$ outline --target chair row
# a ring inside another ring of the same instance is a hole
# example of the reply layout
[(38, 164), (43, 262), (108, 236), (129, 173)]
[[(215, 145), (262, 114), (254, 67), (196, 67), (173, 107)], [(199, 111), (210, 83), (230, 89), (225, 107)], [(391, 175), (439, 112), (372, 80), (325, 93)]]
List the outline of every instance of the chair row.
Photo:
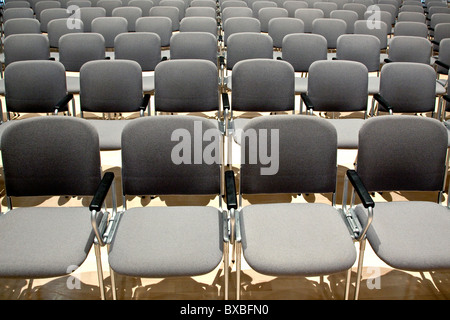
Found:
[[(236, 258), (236, 298), (241, 299), (241, 254), (254, 271), (274, 276), (311, 276), (348, 272), (343, 296), (348, 299), (352, 290), (351, 271), (358, 255), (355, 244), (360, 243), (354, 299), (359, 297), (365, 245), (368, 240), (378, 257), (394, 268), (423, 271), (446, 269), (450, 268), (448, 207), (440, 204), (447, 168), (448, 132), (438, 120), (415, 116), (383, 116), (367, 120), (360, 132), (357, 169), (348, 169), (343, 191), (347, 198), (347, 183), (351, 182), (361, 202), (340, 208), (333, 203), (281, 203), (242, 205), (242, 197), (253, 194), (337, 193), (337, 132), (325, 119), (303, 115), (280, 115), (262, 116), (250, 121), (244, 129), (249, 133), (243, 144), (242, 156), (248, 160), (240, 166), (238, 189), (231, 169), (223, 173), (220, 164), (210, 158), (220, 147), (220, 131), (207, 119), (201, 117), (169, 115), (136, 119), (126, 126), (122, 135), (122, 195), (182, 195), (186, 196), (219, 195), (218, 206), (152, 206), (117, 209), (114, 189), (111, 209), (104, 208), (104, 203), (114, 183), (115, 176), (109, 171), (101, 177), (100, 151), (97, 132), (87, 120), (63, 116), (39, 117), (16, 121), (5, 130), (1, 142), (8, 211), (1, 216), (0, 227), (2, 235), (0, 277), (44, 278), (67, 275), (82, 264), (93, 245), (97, 256), (98, 278), (101, 299), (105, 298), (100, 248), (107, 245), (108, 263), (111, 271), (112, 297), (117, 300), (115, 275), (150, 277), (194, 276), (210, 272), (223, 263), (224, 280), (220, 296), (229, 299), (230, 245)], [(71, 195), (92, 196), (89, 208), (85, 207), (13, 207), (13, 197), (54, 196)], [(387, 202), (374, 202), (369, 191), (411, 190), (434, 191), (439, 194), (438, 203), (421, 201)], [(263, 172), (267, 163), (262, 159), (252, 160), (255, 141), (260, 147), (276, 150), (278, 170), (269, 174)], [(221, 193), (221, 183), (226, 185), (226, 194)], [(222, 195), (227, 206), (222, 208)]]

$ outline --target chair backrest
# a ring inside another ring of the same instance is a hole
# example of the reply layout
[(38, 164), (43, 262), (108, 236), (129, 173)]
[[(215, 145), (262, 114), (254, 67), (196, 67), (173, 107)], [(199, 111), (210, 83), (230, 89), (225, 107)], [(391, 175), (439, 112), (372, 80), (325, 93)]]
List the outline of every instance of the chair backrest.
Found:
[[(386, 11), (380, 11), (375, 7), (370, 7), (371, 10), (366, 11), (364, 14), (364, 20), (366, 20), (366, 22), (370, 28), (379, 28), (379, 22), (381, 21), (385, 23), (388, 28), (388, 33), (391, 34), (392, 32), (392, 26), (395, 22), (395, 19), (390, 12)], [(377, 10), (372, 10), (372, 8), (374, 8)]]
[(269, 59), (273, 59), (273, 40), (268, 34), (247, 32), (232, 33), (228, 38), (227, 49), (227, 69), (232, 70), (237, 62), (247, 59), (264, 58)]
[(369, 72), (379, 71), (380, 67), (380, 52), (379, 48), (380, 46), (379, 39), (376, 37), (371, 35), (353, 34), (346, 34), (339, 37), (337, 41), (336, 54), (336, 58), (339, 60), (344, 60), (357, 61), (363, 63), (367, 68)]
[[(439, 55), (438, 60), (448, 65), (450, 65), (450, 38), (445, 38), (440, 41), (439, 46)], [(436, 68), (437, 73), (442, 74), (448, 75), (448, 69), (437, 65)]]
[(4, 10), (3, 15), (3, 22), (5, 22), (9, 20), (9, 19), (20, 18), (34, 18), (34, 12), (32, 8), (12, 8)]
[(327, 60), (327, 42), (324, 36), (316, 34), (299, 33), (301, 34), (290, 34), (284, 37), (282, 47), (282, 56), (283, 60), (289, 62), (294, 68), (295, 72), (308, 72), (310, 66), (314, 61), (321, 60)]
[[(105, 16), (107, 17), (100, 17), (93, 19), (91, 25), (91, 32), (100, 33), (104, 37), (105, 41), (105, 48), (114, 48), (114, 40), (116, 36), (122, 33), (128, 33), (128, 23), (126, 19), (122, 17), (111, 17)], [(110, 1), (106, 0), (104, 1)]]
[(30, 60), (48, 60), (50, 57), (50, 50), (48, 38), (42, 34), (15, 34), (7, 37), (4, 41), (4, 62), (7, 67), (10, 63), (17, 61)]
[(186, 5), (184, 1), (182, 0), (161, 0), (159, 4), (159, 6), (175, 7), (178, 8), (178, 20), (180, 21), (184, 18), (185, 14)]
[(123, 59), (136, 61), (140, 64), (142, 71), (154, 71), (156, 66), (161, 60), (161, 42), (160, 38), (156, 33), (146, 32), (131, 32), (129, 33), (124, 33), (120, 34), (115, 38), (114, 45), (115, 59)]
[(446, 7), (441, 7), (437, 6), (428, 9), (428, 13), (427, 16), (431, 21), (432, 16), (436, 13), (441, 13), (450, 14), (450, 8)]
[(46, 9), (42, 11), (40, 17), (40, 21), (41, 31), (44, 33), (48, 32), (48, 24), (51, 20), (63, 18), (68, 18), (70, 17), (70, 13), (64, 8), (52, 8), (50, 9)]
[(287, 0), (289, 1), (284, 1), (283, 6), (287, 11), (288, 9), (288, 17), (295, 17), (295, 11), (298, 9), (303, 8), (307, 8), (309, 4), (304, 1), (296, 0)]
[(171, 59), (204, 59), (217, 64), (217, 40), (215, 36), (208, 32), (180, 32), (172, 35), (170, 42), (170, 55)]
[(427, 38), (428, 36), (428, 27), (426, 23), (419, 22), (405, 21), (400, 21), (395, 24), (394, 29), (394, 37), (397, 36), (414, 36), (418, 37)]
[(78, 9), (79, 11), (79, 16), (80, 18), (83, 22), (84, 28), (84, 32), (91, 32), (91, 28), (92, 22), (95, 18), (102, 17), (106, 17), (106, 9), (99, 7), (82, 7)]
[[(220, 5), (220, 10), (222, 10), (229, 7), (248, 7), (248, 5), (246, 1), (238, 0), (229, 0), (222, 2)], [(198, 0), (193, 0), (196, 1), (200, 1)], [(191, 5), (192, 7), (192, 3), (191, 1)]]
[(276, 7), (277, 7), (277, 5), (274, 1), (264, 0), (260, 0), (253, 2), (253, 3), (251, 7), (253, 12), (253, 17), (255, 18), (259, 18), (259, 10), (263, 8)]
[(330, 12), (330, 18), (335, 19), (340, 19), (345, 21), (347, 26), (346, 33), (350, 34), (354, 33), (354, 24), (358, 19), (358, 15), (355, 11), (347, 10), (335, 10)]
[(142, 75), (142, 71), (140, 66), (136, 61), (126, 60), (97, 60), (87, 62), (80, 68), (80, 105), (81, 111), (104, 112), (131, 112), (138, 111), (143, 98)]
[(128, 6), (131, 6), (140, 8), (142, 11), (142, 17), (149, 16), (149, 10), (154, 6), (155, 6), (154, 2), (151, 0), (131, 0), (128, 2)]
[(147, 17), (141, 17), (136, 20), (136, 32), (149, 32), (156, 33), (160, 37), (161, 45), (162, 47), (166, 47), (170, 45), (170, 39), (172, 35), (172, 21), (170, 18), (161, 16), (151, 16)]
[(215, 19), (217, 14), (215, 9), (210, 7), (188, 7), (185, 11), (185, 18), (188, 17), (207, 17)]
[(286, 9), (277, 7), (264, 7), (266, 8), (262, 8), (259, 10), (258, 19), (260, 20), (261, 26), (261, 32), (268, 32), (268, 25), (270, 20), (277, 17), (288, 17), (288, 13)]
[[(216, 5), (216, 1), (212, 0), (193, 0), (190, 2), (190, 6), (193, 7), (208, 7), (216, 9), (217, 3)], [(242, 1), (240, 2), (244, 2), (244, 3), (246, 2)]]
[[(50, 21), (47, 26), (48, 31), (47, 36), (48, 34), (49, 43), (51, 48), (58, 48), (59, 42), (60, 37), (66, 34), (73, 33), (82, 33), (84, 29), (84, 24), (81, 19), (63, 18), (55, 19)], [(76, 25), (78, 27), (72, 28), (72, 24)]]
[(267, 111), (293, 111), (295, 98), (295, 73), (292, 65), (284, 61), (269, 59), (250, 59), (240, 61), (233, 67), (232, 78), (233, 87), (232, 94), (232, 109), (239, 111), (256, 111), (260, 112)]
[[(240, 190), (241, 194), (300, 193), (325, 193), (334, 192), (336, 187), (337, 165), (337, 134), (335, 128), (327, 121), (317, 117), (297, 115), (273, 115), (275, 116), (258, 117), (249, 121), (243, 129), (243, 138), (241, 152), (240, 179)], [(264, 147), (267, 156), (270, 152), (272, 163), (267, 164), (255, 158), (256, 154), (264, 155)], [(258, 147), (258, 152), (254, 149)]]
[[(443, 39), (450, 38), (450, 23), (440, 23), (435, 26), (434, 34), (434, 38), (433, 38), (435, 42), (440, 43)], [(433, 49), (437, 51), (439, 51), (439, 45), (435, 44), (433, 44)]]
[[(62, 63), (56, 61), (42, 60), (25, 60), (11, 63), (5, 69), (4, 78), (5, 76), (5, 98), (7, 110), (9, 112), (40, 113), (53, 113), (56, 105), (59, 101), (67, 95), (65, 69)], [(67, 111), (67, 106), (59, 110), (62, 111)]]
[(304, 33), (304, 23), (300, 19), (285, 17), (281, 18), (273, 18), (269, 21), (268, 28), (268, 32), (269, 36), (273, 39), (273, 46), (276, 48), (281, 48), (283, 39), (286, 35), (294, 33)]
[(424, 10), (422, 6), (412, 5), (402, 5), (399, 9), (399, 13), (402, 12), (413, 12), (424, 13)]
[(44, 0), (36, 3), (35, 14), (35, 18), (39, 20), (40, 20), (40, 16), (42, 11), (47, 9), (54, 8), (61, 8), (61, 4), (59, 1), (49, 0)]
[(96, 33), (74, 33), (63, 35), (59, 40), (59, 60), (65, 67), (66, 71), (79, 72), (82, 65), (88, 61), (97, 60), (101, 60), (105, 58), (105, 47), (103, 35)]
[[(89, 0), (70, 0), (72, 1), (67, 1), (67, 9), (68, 9), (76, 8), (71, 6), (75, 6), (79, 8), (84, 7), (92, 7), (92, 2)], [(65, 8), (65, 6), (62, 7)]]
[(426, 38), (419, 37), (413, 36), (396, 36), (391, 39), (389, 46), (388, 54), (388, 58), (392, 61), (397, 62), (415, 62), (419, 63), (430, 64), (431, 55), (432, 51), (432, 45), (430, 41)]
[(100, 7), (105, 9), (106, 11), (106, 15), (107, 17), (111, 17), (112, 16), (112, 12), (115, 8), (123, 6), (122, 5), (122, 1), (120, 0), (99, 0), (97, 3), (96, 7)]
[(216, 111), (219, 109), (219, 104), (217, 84), (218, 74), (217, 65), (207, 60), (193, 59), (181, 59), (165, 61), (157, 65), (155, 72), (155, 111), (170, 112), (193, 112)]
[(151, 8), (149, 12), (149, 16), (153, 16), (166, 17), (170, 18), (172, 22), (172, 31), (178, 31), (179, 29), (179, 21), (180, 23), (179, 14), (179, 9), (175, 7), (167, 6), (156, 6)]
[(324, 13), (324, 18), (330, 18), (330, 13), (333, 11), (338, 9), (338, 5), (336, 3), (330, 2), (319, 1), (314, 3), (313, 8), (316, 8), (322, 10)]
[(4, 23), (4, 34), (5, 38), (13, 34), (22, 34), (26, 33), (31, 34), (37, 34), (41, 33), (41, 26), (40, 22), (36, 19), (30, 18), (17, 18), (15, 19), (10, 19)]
[[(398, 8), (391, 4), (380, 4), (380, 3), (375, 6), (375, 8), (378, 10), (389, 12), (391, 15), (392, 20), (391, 21), (391, 26), (394, 25), (398, 14)], [(383, 0), (385, 1), (387, 0)]]
[(5, 3), (4, 2), (3, 10), (6, 10), (12, 8), (29, 8), (31, 7), (29, 2), (24, 0), (25, 1), (18, 0), (14, 0), (16, 1), (9, 1)]
[[(180, 195), (199, 194), (218, 194), (220, 190), (220, 173), (219, 154), (211, 155), (205, 150), (214, 150), (218, 153), (220, 149), (220, 133), (213, 123), (203, 117), (167, 115), (166, 116), (146, 117), (134, 120), (124, 128), (122, 135), (122, 187), (124, 195), (155, 195), (176, 194)], [(206, 134), (209, 141), (203, 138)]]
[(437, 120), (423, 117), (402, 115), (377, 117), (367, 120), (359, 132), (359, 142), (357, 162), (357, 171), (369, 191), (438, 191), (443, 189), (444, 179), (446, 168), (445, 163), (448, 141), (446, 128)]
[(7, 196), (79, 195), (94, 195), (101, 178), (101, 170), (98, 134), (94, 127), (84, 120), (72, 117), (57, 116), (53, 117), (42, 116), (16, 121), (3, 131), (1, 142), (3, 166), (5, 178), (5, 183)]
[(261, 28), (259, 20), (255, 18), (251, 17), (233, 17), (228, 19), (224, 24), (223, 28), (224, 32), (224, 45), (227, 46), (229, 36), (235, 33), (243, 32), (247, 32), (260, 33)]
[(180, 22), (180, 32), (206, 32), (210, 33), (215, 36), (217, 36), (217, 23), (216, 19), (208, 17), (184, 17)]
[(422, 13), (416, 12), (410, 12), (404, 11), (406, 12), (401, 12), (399, 13), (397, 18), (397, 22), (402, 22), (406, 21), (419, 22), (426, 23), (426, 15)]
[(368, 98), (368, 70), (364, 64), (356, 61), (331, 61), (317, 61), (311, 64), (308, 76), (308, 95), (312, 102), (315, 111), (366, 111)]
[(346, 33), (347, 27), (346, 22), (340, 19), (323, 18), (319, 18), (314, 20), (312, 24), (312, 33), (317, 34), (324, 36), (327, 40), (327, 45), (328, 49), (335, 49), (338, 37)]
[(384, 65), (381, 69), (380, 74), (380, 94), (393, 108), (393, 113), (406, 113), (429, 112), (434, 111), (435, 107), (436, 73), (433, 67), (429, 65), (421, 63), (393, 62)]
[(224, 25), (228, 18), (235, 17), (253, 17), (253, 12), (251, 8), (245, 7), (229, 7), (222, 10), (222, 25), (223, 23)]
[(377, 37), (380, 41), (380, 50), (383, 50), (387, 48), (388, 31), (388, 27), (387, 24), (382, 21), (378, 21), (378, 28), (373, 28), (368, 26), (368, 24), (366, 20), (359, 20), (355, 22), (354, 27), (354, 33), (357, 34), (364, 34), (373, 35)]
[(431, 28), (435, 28), (436, 25), (440, 23), (449, 23), (450, 21), (450, 14), (444, 13), (434, 13), (430, 20), (430, 26)]
[(312, 24), (315, 19), (322, 18), (324, 17), (324, 14), (322, 10), (313, 8), (300, 8), (295, 11), (295, 18), (302, 20), (304, 23), (304, 33), (308, 33), (312, 32)]
[(364, 19), (364, 14), (367, 10), (367, 6), (363, 4), (359, 3), (355, 3), (351, 2), (353, 3), (347, 3), (343, 5), (343, 9), (345, 10), (349, 10), (354, 11), (358, 14), (358, 19), (360, 20)]
[(134, 7), (129, 6), (125, 7), (118, 7), (113, 9), (112, 12), (112, 16), (115, 17), (123, 17), (127, 20), (128, 24), (128, 31), (130, 32), (134, 32), (135, 30), (135, 24), (137, 19), (141, 17), (142, 17), (142, 9), (138, 7)]

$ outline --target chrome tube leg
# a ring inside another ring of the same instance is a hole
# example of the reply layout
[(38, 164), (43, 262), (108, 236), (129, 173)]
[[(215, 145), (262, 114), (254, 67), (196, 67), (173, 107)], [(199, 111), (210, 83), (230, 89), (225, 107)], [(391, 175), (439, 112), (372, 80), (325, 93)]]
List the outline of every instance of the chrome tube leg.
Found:
[(346, 283), (344, 297), (345, 300), (349, 300), (349, 293), (350, 289), (351, 279), (352, 268), (349, 268), (348, 272), (347, 270)]
[(228, 300), (229, 294), (229, 242), (224, 242), (224, 299), (227, 300)]
[(98, 277), (99, 285), (101, 300), (105, 300), (105, 293), (103, 277), (103, 272), (102, 267), (101, 256), (100, 245), (96, 243), (94, 245), (96, 259), (97, 265), (97, 273)]
[(356, 281), (355, 292), (354, 299), (358, 301), (360, 287), (361, 281), (363, 264), (365, 247), (366, 245), (366, 240), (365, 238), (361, 240), (360, 241), (360, 246), (358, 263)]
[(115, 271), (110, 268), (111, 287), (112, 295), (113, 300), (117, 300), (116, 284), (115, 277)]
[(236, 255), (236, 300), (240, 300), (241, 288), (241, 281), (240, 277), (241, 271), (241, 246), (240, 242), (235, 241)]

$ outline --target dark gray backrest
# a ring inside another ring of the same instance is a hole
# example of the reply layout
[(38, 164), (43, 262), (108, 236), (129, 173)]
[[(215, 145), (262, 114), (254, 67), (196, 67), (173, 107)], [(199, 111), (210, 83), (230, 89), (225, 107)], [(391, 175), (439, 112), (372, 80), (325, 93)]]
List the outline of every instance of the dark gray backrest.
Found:
[(93, 20), (98, 17), (106, 17), (106, 9), (99, 7), (82, 7), (77, 10), (79, 10), (80, 18), (83, 22), (84, 28), (84, 32), (91, 32), (91, 25)]
[(67, 71), (78, 72), (83, 64), (89, 61), (96, 60), (101, 60), (105, 58), (105, 42), (103, 36), (98, 33), (86, 33), (75, 33), (63, 35), (59, 40), (59, 60), (65, 67)]
[(223, 26), (224, 32), (224, 44), (227, 45), (229, 36), (235, 33), (242, 32), (249, 32), (260, 33), (260, 28), (261, 28), (259, 20), (255, 18), (251, 17), (232, 17), (227, 19)]
[(208, 32), (217, 37), (217, 23), (216, 19), (209, 17), (184, 17), (180, 22), (180, 32)]
[[(128, 22), (125, 18), (121, 17), (115, 17), (108, 16), (104, 17), (99, 17), (92, 20), (91, 27), (91, 31), (102, 34), (105, 40), (105, 48), (114, 48), (114, 40), (116, 36), (122, 33), (128, 33)], [(107, 2), (109, 0), (103, 0)]]
[(308, 72), (310, 66), (314, 61), (327, 59), (327, 41), (323, 35), (303, 33), (299, 33), (295, 34), (288, 34), (283, 38), (282, 47), (282, 58), (293, 66), (296, 72)]
[(285, 36), (289, 34), (296, 33), (304, 33), (304, 23), (299, 19), (287, 17), (279, 17), (277, 18), (273, 18), (269, 21), (268, 26), (268, 34), (272, 37), (273, 41), (273, 46), (278, 48), (282, 48), (282, 42)]
[(367, 22), (370, 20), (359, 20), (354, 23), (354, 34), (367, 34), (376, 36), (380, 41), (380, 49), (383, 50), (387, 48), (387, 36), (390, 31), (389, 27), (385, 22), (381, 21), (377, 21), (378, 27), (375, 28), (373, 24)]
[(13, 62), (17, 61), (30, 60), (48, 60), (50, 57), (50, 50), (49, 41), (46, 35), (40, 34), (15, 34), (7, 37), (4, 41), (4, 62), (6, 66)]
[(295, 73), (293, 67), (288, 63), (284, 61), (267, 59), (249, 59), (238, 62), (233, 69), (232, 76), (233, 91), (232, 92), (232, 106), (233, 110), (242, 111), (290, 111), (294, 110), (295, 98)]
[[(66, 78), (64, 66), (60, 62), (45, 60), (27, 60), (23, 61), (17, 61), (8, 65), (5, 70), (5, 99), (8, 112), (44, 113), (53, 113), (55, 105), (67, 94), (66, 85)], [(67, 107), (59, 110), (66, 111)]]
[(438, 120), (417, 116), (395, 115), (377, 117), (367, 120), (359, 132), (359, 142), (357, 164), (357, 170), (368, 191), (408, 191), (437, 191), (443, 188), (447, 147), (447, 130)]
[[(172, 115), (168, 116), (147, 117), (135, 119), (124, 128), (122, 135), (122, 171), (123, 191), (125, 195), (203, 194), (219, 194), (220, 188), (220, 155), (214, 152), (220, 152), (220, 146), (221, 136), (219, 131), (212, 122), (205, 118), (193, 116), (184, 116)], [(210, 156), (218, 158), (213, 160)]]
[(14, 19), (7, 20), (4, 24), (4, 34), (5, 38), (13, 34), (17, 34), (30, 33), (37, 34), (41, 33), (41, 26), (40, 22), (36, 19), (32, 18), (18, 18)]
[(169, 46), (170, 42), (170, 39), (172, 35), (172, 21), (169, 17), (157, 16), (149, 16), (144, 17), (136, 19), (136, 32), (152, 32), (158, 34), (161, 40), (161, 46), (164, 47)]
[(227, 42), (227, 69), (229, 70), (233, 69), (236, 63), (242, 60), (249, 59), (262, 58), (273, 59), (273, 40), (268, 34), (248, 32), (238, 32), (240, 33), (235, 33), (229, 36)]
[(69, 18), (71, 14), (69, 12), (66, 8), (52, 8), (50, 9), (46, 9), (41, 12), (39, 22), (40, 20), (40, 30), (45, 34), (48, 30), (48, 23), (52, 20), (62, 18)]
[(391, 40), (389, 45), (388, 54), (389, 59), (395, 62), (415, 62), (419, 63), (430, 64), (430, 60), (432, 51), (432, 45), (430, 41), (426, 38), (414, 36), (394, 36)]
[(379, 71), (380, 67), (380, 42), (378, 38), (372, 35), (354, 34), (345, 34), (347, 35), (342, 35), (337, 39), (336, 54), (336, 58), (339, 60), (344, 60), (357, 61), (363, 63), (367, 68), (369, 72)]
[(217, 66), (210, 61), (198, 59), (181, 59), (161, 62), (155, 69), (155, 110), (167, 112), (194, 112), (213, 111), (218, 110), (219, 106), (218, 91), (217, 85), (218, 81), (218, 73)]
[(368, 71), (364, 64), (359, 62), (342, 60), (332, 61), (317, 61), (312, 64), (309, 70), (308, 81), (308, 94), (314, 106), (314, 111), (363, 111), (367, 109), (368, 89)]
[(1, 145), (3, 165), (5, 177), (5, 183), (8, 196), (74, 195), (93, 195), (100, 181), (101, 175), (100, 157), (98, 135), (95, 129), (85, 120), (72, 117), (54, 116), (44, 116), (15, 121), (2, 133)]
[[(335, 128), (325, 120), (317, 117), (297, 115), (275, 115), (254, 118), (244, 127), (241, 154), (240, 186), (242, 194), (271, 193), (323, 193), (334, 192), (336, 187), (337, 153), (337, 134)], [(268, 164), (264, 156), (270, 156), (272, 161)]]
[(180, 32), (172, 35), (170, 42), (170, 59), (202, 59), (210, 61), (213, 63), (217, 64), (217, 38), (209, 32)]
[(150, 32), (130, 32), (128, 33), (123, 33), (116, 36), (114, 44), (115, 59), (126, 59), (135, 61), (139, 63), (143, 71), (154, 71), (155, 67), (161, 60), (161, 40), (158, 34)]
[(50, 45), (50, 47), (54, 48), (58, 48), (59, 42), (60, 37), (65, 34), (72, 33), (79, 33), (84, 32), (84, 25), (83, 21), (79, 19), (67, 18), (61, 18), (55, 19), (50, 21), (47, 25), (48, 36)]
[(140, 66), (137, 62), (129, 60), (98, 60), (96, 61), (90, 61), (84, 64), (80, 70), (80, 106), (82, 111), (105, 112), (129, 112), (138, 111), (143, 97), (142, 78), (142, 71)]
[(112, 16), (122, 17), (126, 18), (128, 23), (127, 27), (129, 32), (134, 32), (135, 30), (135, 23), (138, 18), (142, 17), (142, 9), (138, 7), (129, 6), (119, 7), (113, 9), (112, 12)]
[(384, 65), (381, 70), (380, 75), (380, 94), (393, 108), (393, 113), (412, 112), (410, 113), (423, 112), (430, 112), (435, 110), (436, 74), (434, 68), (429, 65), (419, 63), (393, 62)]

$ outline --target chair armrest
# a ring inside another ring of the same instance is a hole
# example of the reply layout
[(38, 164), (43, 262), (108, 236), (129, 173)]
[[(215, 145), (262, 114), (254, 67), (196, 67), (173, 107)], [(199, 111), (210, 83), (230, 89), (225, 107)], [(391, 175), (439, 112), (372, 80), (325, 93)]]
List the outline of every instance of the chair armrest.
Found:
[(450, 69), (450, 66), (447, 64), (439, 60), (437, 60), (436, 59), (435, 64), (448, 70)]
[(439, 46), (440, 42), (433, 40), (429, 41), (433, 44), (434, 44)]
[(378, 94), (374, 94), (373, 97), (381, 106), (391, 113), (393, 112), (393, 108), (381, 95), (377, 93)]
[(107, 194), (114, 180), (114, 173), (110, 172), (106, 172), (103, 177), (89, 206), (89, 210), (92, 211), (94, 210), (98, 212), (100, 211)]
[(445, 101), (450, 102), (450, 96), (448, 95), (444, 95), (442, 96)]
[(219, 65), (221, 68), (225, 66), (225, 57), (221, 55), (220, 57), (219, 55)]
[(226, 93), (222, 93), (222, 102), (224, 112), (225, 110), (229, 111), (230, 110), (230, 106), (228, 94)]
[(358, 174), (355, 170), (347, 170), (347, 176), (354, 189), (355, 189), (362, 203), (365, 208), (373, 207), (376, 205), (375, 204), (372, 198), (367, 190)]
[(140, 108), (141, 110), (145, 110), (147, 107), (150, 100), (150, 94), (145, 94), (142, 99)]
[(238, 207), (236, 192), (235, 179), (234, 172), (231, 170), (227, 170), (225, 173), (225, 187), (227, 206), (228, 210), (235, 209), (235, 211)]
[(67, 95), (57, 102), (55, 106), (55, 110), (54, 113), (57, 114), (58, 114), (59, 110), (70, 102), (73, 98), (73, 94), (67, 94)]
[(312, 102), (308, 95), (305, 93), (301, 93), (301, 95), (300, 95), (303, 102), (304, 102), (307, 109), (308, 110), (313, 110), (314, 107)]
[(387, 58), (385, 58), (384, 61), (385, 63), (389, 63), (393, 62), (391, 59)]

